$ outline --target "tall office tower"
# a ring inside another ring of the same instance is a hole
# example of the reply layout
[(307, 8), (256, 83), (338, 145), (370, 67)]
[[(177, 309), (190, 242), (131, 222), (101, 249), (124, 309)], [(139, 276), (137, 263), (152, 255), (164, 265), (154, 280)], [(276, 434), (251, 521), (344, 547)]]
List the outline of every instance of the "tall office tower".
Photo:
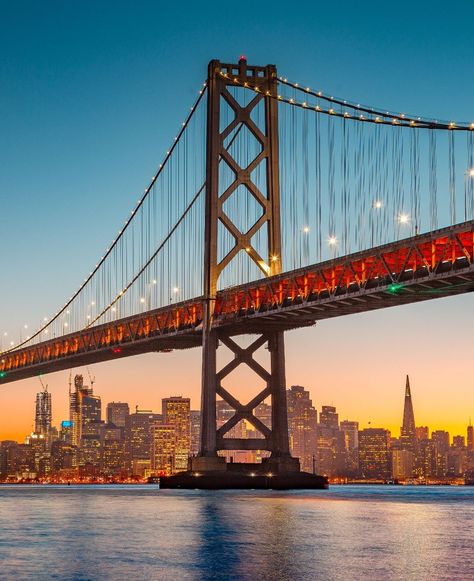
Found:
[(358, 474), (359, 470), (358, 438), (359, 430), (359, 423), (356, 421), (350, 421), (346, 420), (340, 422), (340, 432), (341, 432), (344, 444), (344, 468), (343, 475), (346, 476), (354, 477)]
[(111, 423), (120, 428), (125, 428), (126, 423), (126, 419), (130, 412), (128, 403), (116, 402), (111, 402), (107, 404), (106, 413), (106, 420), (109, 425)]
[(152, 436), (151, 429), (154, 424), (162, 421), (162, 415), (153, 413), (151, 410), (140, 410), (136, 406), (135, 413), (131, 414), (126, 418), (125, 437), (125, 444), (126, 466), (134, 475), (142, 476), (142, 467), (148, 462), (150, 462), (152, 450)]
[(175, 396), (167, 398), (163, 398), (162, 403), (163, 424), (167, 425), (174, 426), (176, 439), (174, 469), (175, 472), (186, 471), (188, 467), (188, 460), (190, 456), (191, 446), (190, 423), (190, 399), (179, 396)]
[(151, 466), (152, 470), (156, 473), (165, 475), (169, 475), (181, 470), (176, 468), (175, 461), (177, 458), (177, 437), (176, 426), (168, 424), (157, 424), (153, 425), (151, 429), (152, 437), (152, 443)]
[(317, 439), (316, 472), (330, 476), (341, 475), (344, 469), (344, 436), (339, 429), (339, 421), (335, 406), (323, 406), (319, 416), (319, 423), (317, 427)]
[(474, 428), (472, 425), (471, 420), (467, 428), (467, 448), (469, 452), (473, 452), (474, 450)]
[(382, 428), (370, 428), (359, 431), (359, 459), (360, 473), (362, 478), (369, 479), (386, 480), (391, 477), (390, 431)]
[(414, 455), (412, 451), (401, 449), (392, 449), (392, 475), (394, 479), (399, 480), (404, 480), (412, 478), (414, 469)]
[(316, 436), (317, 412), (312, 403), (309, 392), (301, 386), (291, 386), (287, 393), (288, 426), (289, 430), (290, 448), (292, 455), (300, 460), (301, 469), (306, 472), (313, 472), (314, 457), (316, 453)]
[(419, 460), (421, 468), (421, 475), (426, 478), (430, 478), (435, 477), (437, 473), (436, 466), (436, 448), (435, 444), (432, 440), (428, 439), (424, 439), (419, 441)]
[(74, 378), (74, 385), (73, 389), (70, 381), (69, 386), (69, 398), (70, 420), (72, 423), (72, 445), (79, 446), (81, 441), (83, 421), (83, 399), (85, 396), (92, 395), (93, 391), (92, 387), (85, 386), (83, 382), (83, 375), (77, 374)]
[(447, 431), (440, 430), (432, 431), (431, 439), (435, 446), (436, 452), (436, 476), (440, 478), (445, 477), (447, 473), (447, 456), (449, 449), (450, 437)]
[(107, 476), (118, 476), (125, 471), (125, 450), (123, 432), (123, 428), (118, 427), (112, 423), (107, 423), (102, 425), (100, 429), (101, 455), (100, 465), (102, 473)]
[(322, 406), (322, 410), (320, 414), (319, 421), (320, 424), (326, 427), (337, 429), (339, 428), (338, 414), (336, 412), (336, 408), (333, 406)]
[(414, 415), (409, 378), (408, 374), (406, 377), (406, 382), (404, 402), (403, 421), (400, 438), (400, 445), (401, 449), (408, 450), (416, 454), (417, 446), (417, 438)]
[(35, 432), (47, 438), (50, 436), (52, 415), (52, 404), (51, 393), (47, 392), (47, 385), (42, 392), (37, 393), (36, 398), (35, 428)]
[(200, 427), (201, 415), (200, 410), (190, 410), (190, 425), (191, 447), (191, 455), (195, 456), (199, 453), (200, 445)]

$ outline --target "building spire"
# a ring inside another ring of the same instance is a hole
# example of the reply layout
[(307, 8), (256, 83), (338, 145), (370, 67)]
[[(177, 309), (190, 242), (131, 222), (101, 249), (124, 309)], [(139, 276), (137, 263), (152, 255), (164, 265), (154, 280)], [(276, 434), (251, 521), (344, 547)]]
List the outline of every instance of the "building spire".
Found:
[(415, 422), (412, 398), (410, 384), (408, 374), (406, 377), (406, 381), (403, 416), (403, 421), (400, 440), (402, 445), (402, 449), (415, 450), (417, 445)]

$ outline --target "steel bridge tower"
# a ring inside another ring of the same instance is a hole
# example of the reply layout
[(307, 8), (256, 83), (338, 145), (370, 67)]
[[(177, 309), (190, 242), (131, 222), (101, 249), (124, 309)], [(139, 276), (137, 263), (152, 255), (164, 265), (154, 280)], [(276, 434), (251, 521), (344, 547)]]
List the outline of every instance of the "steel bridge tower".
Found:
[[(199, 456), (192, 461), (193, 470), (225, 470), (225, 460), (217, 455), (218, 450), (268, 450), (272, 454), (266, 465), (277, 472), (299, 471), (299, 460), (290, 456), (289, 446), (285, 370), (284, 332), (282, 327), (276, 326), (261, 329), (255, 341), (247, 348), (240, 347), (228, 333), (213, 326), (213, 317), (219, 276), (237, 254), (242, 251), (268, 276), (281, 273), (281, 242), (279, 169), (278, 102), (267, 95), (277, 93), (277, 70), (272, 64), (262, 67), (248, 65), (245, 57), (241, 57), (238, 64), (224, 64), (217, 60), (209, 62), (208, 74), (205, 229), (203, 351), (202, 360), (201, 443)], [(262, 208), (262, 216), (245, 232), (237, 227), (226, 213), (223, 205), (239, 186), (244, 186), (247, 191)], [(265, 388), (247, 404), (242, 404), (222, 386), (222, 380), (242, 364), (248, 365), (265, 383)], [(260, 153), (243, 168), (231, 154), (228, 139), (241, 125), (247, 128), (260, 145)], [(225, 434), (242, 420), (246, 420), (262, 433), (264, 439), (223, 438)], [(260, 89), (245, 106), (231, 95), (229, 87), (237, 83), (242, 84), (248, 83)], [(218, 395), (235, 409), (235, 415), (224, 425), (216, 430), (216, 399)], [(219, 260), (219, 223), (231, 233), (235, 241), (234, 247)], [(272, 424), (270, 429), (254, 415), (254, 408), (271, 396)], [(222, 193), (219, 181), (219, 162), (225, 160), (235, 175), (235, 181)], [(221, 369), (217, 369), (217, 352), (219, 341), (232, 351), (235, 358)], [(267, 229), (267, 255), (262, 257), (252, 243), (252, 237), (263, 228)], [(253, 358), (253, 353), (266, 344), (270, 353), (270, 363), (268, 371)], [(257, 186), (252, 179), (252, 172), (260, 164), (265, 167), (265, 188)], [(263, 127), (258, 127), (250, 115), (263, 100), (264, 110)], [(226, 102), (236, 116), (223, 127), (222, 102)], [(258, 333), (248, 329), (246, 333)]]

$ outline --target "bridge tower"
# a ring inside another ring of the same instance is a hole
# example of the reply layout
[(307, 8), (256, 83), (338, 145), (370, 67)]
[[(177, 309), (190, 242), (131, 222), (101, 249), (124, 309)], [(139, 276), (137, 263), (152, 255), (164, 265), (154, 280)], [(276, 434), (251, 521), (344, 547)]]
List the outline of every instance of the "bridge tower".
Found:
[[(245, 57), (241, 57), (238, 64), (224, 64), (217, 60), (210, 61), (208, 69), (208, 85), (204, 281), (203, 355), (202, 360), (201, 443), (199, 456), (193, 460), (193, 470), (225, 470), (225, 460), (217, 455), (218, 450), (269, 450), (272, 454), (266, 465), (273, 470), (282, 472), (299, 471), (299, 460), (291, 457), (289, 449), (285, 372), (284, 331), (277, 327), (260, 330), (257, 337), (248, 348), (243, 348), (228, 334), (214, 327), (213, 319), (219, 275), (239, 252), (245, 252), (248, 256), (266, 276), (281, 273), (281, 244), (278, 125), (278, 102), (266, 95), (277, 91), (277, 73), (274, 65), (262, 67), (248, 65)], [(225, 211), (224, 203), (240, 186), (244, 186), (246, 190), (262, 208), (262, 215), (246, 232), (238, 228)], [(243, 404), (223, 387), (222, 380), (241, 364), (248, 365), (265, 383), (265, 388), (247, 404)], [(245, 126), (260, 144), (260, 152), (242, 168), (232, 154), (229, 142), (237, 130)], [(264, 439), (244, 439), (224, 437), (240, 420), (246, 420), (262, 433)], [(243, 104), (233, 97), (228, 88), (236, 83), (233, 79), (259, 87), (259, 91)], [(218, 395), (235, 409), (235, 415), (224, 425), (216, 430), (216, 399)], [(270, 396), (272, 406), (272, 424), (270, 429), (254, 415), (254, 408)], [(219, 239), (219, 224), (230, 232), (234, 239), (234, 247), (220, 259)], [(219, 162), (225, 161), (236, 175), (233, 183), (223, 191), (220, 182)], [(267, 228), (267, 256), (261, 256), (252, 242), (252, 237), (262, 228)], [(217, 369), (217, 350), (220, 342), (233, 352), (234, 359), (221, 369)], [(270, 353), (270, 363), (268, 371), (253, 358), (253, 353), (266, 344)], [(260, 164), (265, 167), (265, 188), (257, 186), (252, 179), (252, 171)], [(253, 120), (252, 113), (263, 100), (264, 120), (260, 127)], [(227, 125), (223, 126), (222, 106), (225, 101), (235, 116)]]

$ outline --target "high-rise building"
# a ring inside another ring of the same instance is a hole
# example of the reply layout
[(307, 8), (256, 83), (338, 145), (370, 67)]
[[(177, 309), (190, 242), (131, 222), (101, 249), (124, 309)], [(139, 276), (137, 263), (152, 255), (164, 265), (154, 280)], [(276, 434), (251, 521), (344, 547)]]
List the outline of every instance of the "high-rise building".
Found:
[(177, 440), (176, 429), (175, 425), (157, 423), (153, 425), (151, 429), (152, 437), (151, 469), (156, 473), (160, 475), (169, 475), (178, 471), (175, 465)]
[(178, 472), (187, 470), (191, 449), (190, 418), (190, 399), (179, 396), (174, 396), (162, 399), (162, 407), (163, 423), (166, 425), (174, 426), (176, 440), (175, 449), (174, 471)]
[(35, 432), (47, 438), (50, 436), (52, 416), (52, 404), (51, 393), (47, 392), (47, 385), (42, 392), (37, 393), (36, 398), (35, 423)]
[(70, 420), (72, 423), (72, 443), (76, 446), (80, 445), (85, 426), (90, 423), (96, 423), (101, 421), (101, 407), (100, 398), (93, 395), (93, 388), (85, 385), (84, 384), (82, 375), (79, 374), (74, 377), (74, 389), (70, 383), (69, 390)]
[(431, 439), (435, 447), (436, 453), (436, 477), (442, 478), (446, 476), (448, 468), (447, 467), (447, 456), (449, 449), (450, 439), (449, 432), (441, 430), (437, 430), (432, 432)]
[(369, 479), (386, 480), (391, 477), (390, 431), (382, 428), (369, 428), (359, 431), (359, 461), (360, 471), (362, 478)]
[(138, 467), (143, 465), (144, 462), (150, 461), (152, 450), (152, 436), (151, 429), (153, 425), (162, 421), (162, 414), (156, 414), (149, 410), (139, 410), (137, 406), (135, 413), (131, 414), (126, 418), (125, 437), (125, 444), (126, 466), (132, 473), (138, 475), (134, 470), (134, 466)]
[(304, 387), (296, 385), (287, 390), (288, 427), (289, 431), (290, 448), (292, 456), (299, 458), (301, 469), (307, 472), (313, 472), (314, 460), (316, 452), (316, 442), (317, 412), (312, 403), (309, 392)]
[(106, 413), (106, 420), (108, 424), (113, 424), (118, 427), (125, 428), (127, 418), (130, 412), (128, 403), (116, 402), (111, 402), (107, 404)]
[(414, 466), (414, 455), (412, 451), (401, 449), (393, 449), (392, 452), (392, 475), (394, 479), (399, 480), (405, 480), (410, 478), (413, 476)]
[(468, 426), (467, 429), (467, 446), (468, 452), (473, 452), (474, 450), (474, 427), (470, 421)]
[(198, 455), (200, 448), (200, 427), (201, 415), (200, 410), (190, 410), (190, 426), (191, 448), (191, 455), (194, 456)]
[(125, 453), (124, 430), (113, 423), (107, 423), (102, 425), (100, 430), (101, 452), (101, 458), (100, 465), (102, 473), (107, 476), (118, 476), (125, 471)]
[(340, 422), (340, 431), (341, 431), (344, 443), (345, 459), (345, 463), (343, 475), (346, 476), (354, 477), (358, 474), (359, 470), (358, 438), (359, 430), (359, 422), (346, 420)]
[(414, 414), (409, 377), (407, 374), (406, 378), (406, 382), (404, 402), (403, 421), (400, 438), (400, 446), (402, 450), (409, 450), (416, 454), (417, 446), (417, 437)]

